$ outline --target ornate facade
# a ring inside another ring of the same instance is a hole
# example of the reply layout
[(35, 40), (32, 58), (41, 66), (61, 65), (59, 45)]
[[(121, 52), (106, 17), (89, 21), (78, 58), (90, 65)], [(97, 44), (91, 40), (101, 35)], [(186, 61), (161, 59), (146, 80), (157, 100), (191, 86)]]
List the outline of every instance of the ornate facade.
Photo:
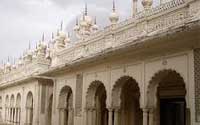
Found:
[(44, 38), (38, 43), (36, 49), (32, 50), (27, 50), (23, 57), (19, 58), (15, 65), (8, 62), (0, 68), (0, 120), (4, 123), (16, 125), (199, 125), (200, 123), (200, 0), (179, 0), (161, 1), (159, 6), (152, 8), (152, 0), (142, 0), (144, 10), (137, 13), (137, 1), (133, 0), (133, 17), (123, 22), (118, 22), (119, 18), (114, 3), (113, 10), (110, 16), (111, 25), (102, 30), (98, 30), (98, 26), (87, 13), (87, 7), (83, 15), (74, 28), (78, 41), (72, 41), (61, 28), (55, 37), (53, 37), (49, 45), (46, 45)]

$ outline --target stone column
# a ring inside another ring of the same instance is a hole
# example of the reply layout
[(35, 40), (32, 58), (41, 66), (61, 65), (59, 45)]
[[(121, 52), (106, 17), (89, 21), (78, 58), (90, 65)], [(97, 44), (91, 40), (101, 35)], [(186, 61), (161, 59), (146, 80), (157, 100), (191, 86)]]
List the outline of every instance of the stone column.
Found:
[(73, 119), (74, 121), (73, 117), (74, 113), (73, 115), (73, 108), (69, 108), (68, 111), (68, 125), (73, 125)]
[(26, 124), (30, 123), (29, 122), (30, 117), (29, 119), (30, 116), (28, 115), (30, 114), (29, 111), (30, 113), (28, 106), (26, 109)]
[(88, 111), (87, 115), (88, 113), (87, 118), (87, 124), (85, 125), (93, 125), (93, 116), (91, 115), (93, 115), (91, 107), (90, 109), (89, 107)]
[(13, 110), (13, 121), (14, 125), (16, 125), (16, 114), (17, 116), (16, 111), (16, 107), (14, 107)]
[(60, 117), (59, 115), (60, 119), (59, 118), (60, 122), (60, 125), (64, 125), (65, 123), (64, 119), (65, 115), (64, 117), (65, 113), (65, 109), (63, 108), (59, 109), (60, 111)]
[(10, 110), (11, 109), (7, 108), (7, 122), (9, 122), (10, 116), (9, 117), (10, 111)]
[(120, 122), (120, 109), (118, 108), (114, 110), (114, 125), (121, 125)]
[(144, 108), (143, 111), (143, 125), (148, 125), (148, 109)]
[(13, 108), (11, 108), (10, 113), (10, 123), (12, 123), (13, 119), (12, 120), (13, 116)]
[(88, 125), (88, 118), (87, 120), (88, 116), (88, 109), (86, 107), (84, 110), (84, 125)]
[(149, 111), (149, 125), (154, 125), (154, 111), (155, 110), (151, 109)]
[(107, 110), (109, 111), (108, 116), (109, 114), (108, 119), (109, 122), (108, 125), (113, 125), (113, 110), (114, 109), (110, 108)]
[(96, 108), (92, 108), (91, 110), (92, 116), (92, 125), (96, 125), (97, 121), (96, 120)]

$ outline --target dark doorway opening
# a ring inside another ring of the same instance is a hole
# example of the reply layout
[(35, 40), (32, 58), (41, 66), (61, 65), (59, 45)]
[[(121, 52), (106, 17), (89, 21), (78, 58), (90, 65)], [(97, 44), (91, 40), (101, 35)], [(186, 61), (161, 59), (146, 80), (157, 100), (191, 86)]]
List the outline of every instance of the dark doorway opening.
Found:
[(160, 125), (185, 125), (186, 106), (186, 102), (184, 98), (175, 98), (173, 99), (160, 99)]

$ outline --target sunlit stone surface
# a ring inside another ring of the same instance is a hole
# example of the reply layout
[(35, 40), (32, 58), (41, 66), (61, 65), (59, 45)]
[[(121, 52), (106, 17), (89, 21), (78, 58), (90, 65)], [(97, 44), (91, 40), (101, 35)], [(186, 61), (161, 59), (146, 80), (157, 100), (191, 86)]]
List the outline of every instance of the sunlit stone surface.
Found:
[(152, 7), (153, 0), (142, 0), (142, 4), (145, 9), (141, 12), (137, 12), (137, 1), (133, 0), (133, 17), (123, 22), (119, 22), (120, 17), (115, 6), (115, 2), (113, 2), (113, 8), (110, 17), (110, 25), (99, 31), (96, 20), (89, 16), (87, 12), (87, 5), (79, 22), (78, 18), (74, 30), (78, 40), (74, 41), (70, 38), (70, 33), (65, 33), (61, 27), (57, 34), (53, 35), (50, 43), (46, 44), (44, 37), (38, 43), (35, 49), (26, 51), (23, 56), (18, 59), (15, 64), (10, 64), (9, 58), (6, 64), (0, 67), (0, 125), (87, 125), (200, 125), (200, 0), (162, 0), (160, 6)]

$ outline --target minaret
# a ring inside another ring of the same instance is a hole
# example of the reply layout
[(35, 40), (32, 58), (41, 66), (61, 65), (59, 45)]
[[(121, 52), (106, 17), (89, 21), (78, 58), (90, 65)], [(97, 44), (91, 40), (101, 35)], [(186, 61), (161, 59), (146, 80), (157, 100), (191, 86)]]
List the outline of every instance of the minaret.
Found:
[(117, 23), (119, 20), (119, 16), (116, 12), (115, 1), (113, 0), (113, 5), (112, 12), (109, 18), (111, 23), (111, 25), (113, 25), (117, 24)]

